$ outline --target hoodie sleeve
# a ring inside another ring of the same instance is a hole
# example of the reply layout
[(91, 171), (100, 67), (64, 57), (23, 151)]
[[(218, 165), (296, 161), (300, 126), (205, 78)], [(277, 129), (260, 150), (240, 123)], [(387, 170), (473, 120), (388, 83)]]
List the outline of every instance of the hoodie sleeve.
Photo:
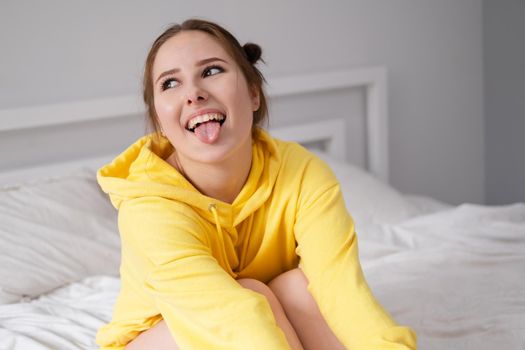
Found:
[(135, 271), (146, 292), (151, 298), (165, 321), (179, 348), (185, 349), (234, 350), (257, 349), (265, 350), (270, 349), (290, 349), (283, 333), (277, 325), (269, 304), (264, 296), (242, 287), (223, 269), (212, 255), (205, 229), (192, 209), (180, 203), (157, 197), (148, 197), (125, 201), (119, 209), (119, 226), (122, 238), (123, 256), (126, 256), (127, 270)]
[(416, 335), (410, 328), (398, 326), (375, 299), (366, 282), (359, 262), (357, 240), (352, 219), (348, 213), (337, 180), (326, 164), (316, 158), (307, 167), (303, 177), (294, 230), (298, 246), (296, 250), (300, 258), (300, 266), (309, 281), (308, 289), (318, 304), (321, 312), (334, 333), (347, 349), (416, 349)]

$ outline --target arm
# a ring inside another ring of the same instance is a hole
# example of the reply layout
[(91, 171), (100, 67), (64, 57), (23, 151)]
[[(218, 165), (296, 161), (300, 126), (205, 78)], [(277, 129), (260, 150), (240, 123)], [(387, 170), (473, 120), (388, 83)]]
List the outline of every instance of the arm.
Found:
[(310, 282), (308, 287), (327, 322), (340, 341), (349, 349), (416, 349), (415, 334), (408, 328), (398, 326), (376, 301), (367, 285), (359, 262), (357, 240), (352, 219), (347, 211), (336, 179), (327, 166), (316, 158), (309, 165), (304, 174), (294, 230), (298, 244), (297, 252), (301, 259), (300, 266)]
[(127, 260), (131, 266), (143, 280), (143, 286), (160, 312), (177, 344), (183, 349), (238, 350), (253, 349), (289, 349), (285, 336), (276, 324), (272, 311), (264, 296), (242, 287), (221, 267), (212, 255), (205, 229), (192, 211), (181, 204), (161, 198), (142, 198), (125, 202), (119, 209), (119, 223), (122, 239), (123, 254), (129, 256)]

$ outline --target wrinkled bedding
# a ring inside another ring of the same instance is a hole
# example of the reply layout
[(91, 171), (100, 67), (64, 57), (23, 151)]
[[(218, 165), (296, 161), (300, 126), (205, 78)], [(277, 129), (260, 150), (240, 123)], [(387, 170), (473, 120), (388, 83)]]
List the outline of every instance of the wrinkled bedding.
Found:
[(360, 234), (361, 259), (365, 273), (374, 293), (400, 323), (411, 325), (417, 331), (419, 348), (428, 350), (447, 349), (475, 350), (496, 349), (525, 349), (525, 203), (498, 207), (488, 207), (466, 204), (433, 214), (413, 218), (398, 224), (369, 227)]
[[(495, 207), (466, 204), (454, 207), (426, 197), (404, 195), (361, 169), (320, 155), (332, 168), (339, 179), (346, 204), (355, 221), (359, 239), (360, 258), (368, 282), (377, 298), (399, 323), (413, 327), (417, 333), (419, 349), (430, 350), (452, 349), (456, 350), (525, 349), (525, 203)], [(0, 186), (0, 350), (45, 350), (96, 349), (95, 335), (99, 327), (110, 320), (113, 305), (119, 290), (118, 267), (120, 254), (116, 212), (95, 182), (95, 169), (88, 168), (48, 178), (37, 177), (34, 181)]]
[(119, 290), (119, 278), (108, 276), (93, 276), (58, 289), (33, 300), (27, 300), (17, 303), (0, 305), (0, 349), (5, 350), (15, 349), (20, 350), (96, 349), (95, 338), (97, 329), (110, 319), (112, 308)]
[[(413, 217), (398, 223), (382, 224), (371, 223), (358, 228), (361, 260), (368, 281), (375, 295), (398, 322), (412, 326), (417, 331), (419, 348), (428, 350), (447, 349), (473, 350), (498, 349), (525, 349), (525, 203), (496, 207), (487, 207), (467, 204)], [(119, 289), (119, 278), (108, 276), (93, 276), (72, 283), (36, 298), (8, 304), (0, 305), (0, 349), (12, 350), (77, 349), (97, 349), (94, 340), (97, 329), (111, 318), (111, 309)]]

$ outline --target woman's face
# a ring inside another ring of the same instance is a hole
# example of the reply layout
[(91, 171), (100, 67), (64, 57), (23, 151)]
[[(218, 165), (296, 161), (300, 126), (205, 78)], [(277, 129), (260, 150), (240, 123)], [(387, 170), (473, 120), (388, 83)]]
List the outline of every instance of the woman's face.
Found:
[(248, 88), (246, 80), (235, 61), (212, 36), (200, 31), (184, 31), (166, 41), (159, 50), (153, 65), (154, 105), (162, 130), (175, 149), (180, 160), (207, 163), (221, 162), (229, 157), (234, 157), (244, 147), (251, 147), (251, 133), (253, 113), (259, 106), (259, 96)]

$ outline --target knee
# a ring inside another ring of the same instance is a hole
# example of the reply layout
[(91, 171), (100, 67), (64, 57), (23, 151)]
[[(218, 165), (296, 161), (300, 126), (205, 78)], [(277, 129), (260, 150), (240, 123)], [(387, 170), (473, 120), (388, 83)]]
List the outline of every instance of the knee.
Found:
[(276, 277), (268, 284), (269, 288), (274, 291), (279, 290), (279, 291), (286, 290), (298, 290), (307, 288), (308, 282), (306, 277), (300, 268), (296, 268), (280, 274)]
[(273, 279), (268, 285), (269, 287), (286, 309), (308, 314), (317, 312), (318, 308), (317, 304), (310, 293), (307, 288), (308, 284), (308, 280), (300, 268), (296, 268), (280, 275)]
[(255, 279), (248, 278), (238, 279), (237, 281), (240, 285), (247, 289), (253, 290), (254, 291), (265, 296), (269, 299), (275, 298), (272, 291), (269, 287), (269, 286), (262, 282)]
[(274, 293), (270, 287), (264, 283), (254, 279), (246, 278), (244, 279), (240, 279), (236, 281), (245, 288), (256, 292), (264, 296), (268, 302), (277, 319), (278, 318), (282, 317), (281, 313), (283, 313), (282, 305), (280, 303), (278, 297)]

